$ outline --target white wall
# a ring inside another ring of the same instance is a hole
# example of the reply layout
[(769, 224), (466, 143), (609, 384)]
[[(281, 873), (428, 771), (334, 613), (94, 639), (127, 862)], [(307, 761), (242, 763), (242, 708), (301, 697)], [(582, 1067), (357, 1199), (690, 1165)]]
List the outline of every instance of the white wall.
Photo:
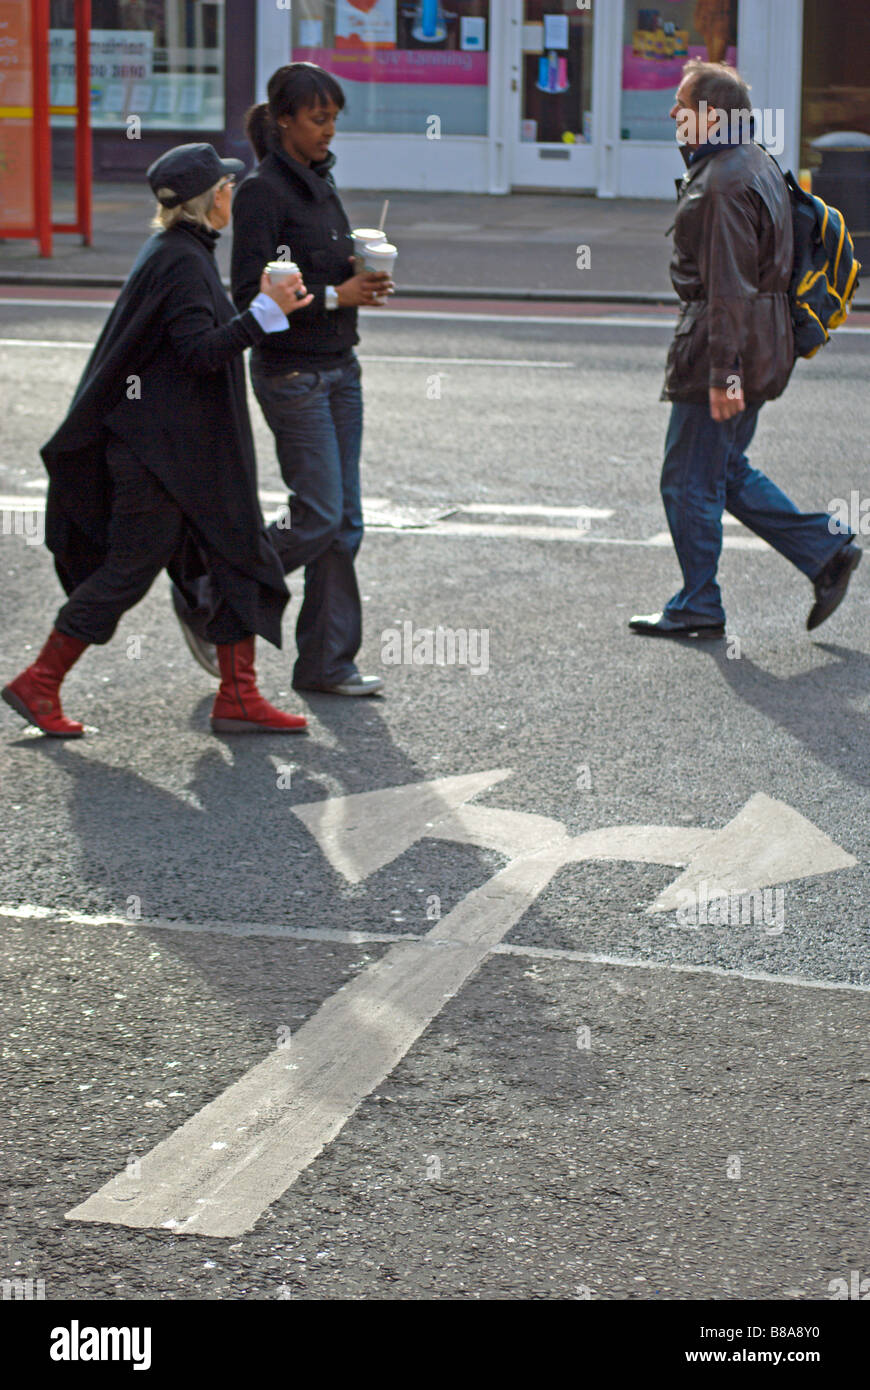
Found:
[(289, 0), (256, 0), (256, 102), (266, 100), (266, 84), (270, 75), (279, 67), (291, 61), (291, 14)]
[(797, 175), (799, 158), (802, 90), (803, 0), (739, 0), (738, 59), (741, 71), (751, 85), (753, 105), (760, 108), (783, 109), (785, 121), (785, 149), (777, 157), (783, 168), (793, 168)]
[(425, 135), (373, 135), (365, 133), (336, 134), (332, 145), (338, 161), (336, 177), (343, 189), (358, 189), (453, 192), (498, 192), (506, 190), (490, 187), (490, 142), (484, 137), (457, 137), (441, 140), (428, 140)]

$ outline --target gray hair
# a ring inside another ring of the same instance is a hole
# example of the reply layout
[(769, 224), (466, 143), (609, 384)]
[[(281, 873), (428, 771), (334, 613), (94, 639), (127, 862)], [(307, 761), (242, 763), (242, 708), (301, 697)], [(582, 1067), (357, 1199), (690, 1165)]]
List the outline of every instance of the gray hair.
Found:
[[(203, 193), (181, 204), (171, 207), (167, 207), (159, 201), (150, 225), (154, 231), (167, 230), (181, 221), (191, 221), (205, 227), (211, 227), (208, 216), (214, 205), (216, 193), (222, 180)], [(156, 191), (158, 198), (175, 196), (174, 191), (167, 187), (162, 187)]]
[(690, 80), (690, 91), (692, 103), (697, 107), (705, 100), (708, 107), (727, 112), (751, 109), (750, 87), (736, 69), (727, 64), (705, 62), (698, 59), (691, 59), (684, 65), (683, 78)]

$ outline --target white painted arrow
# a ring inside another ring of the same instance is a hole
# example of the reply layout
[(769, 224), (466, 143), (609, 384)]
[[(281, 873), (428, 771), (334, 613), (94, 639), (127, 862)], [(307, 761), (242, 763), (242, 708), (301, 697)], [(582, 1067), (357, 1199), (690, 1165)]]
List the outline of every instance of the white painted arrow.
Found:
[(139, 1178), (120, 1174), (68, 1214), (68, 1218), (227, 1237), (243, 1234), (337, 1135), (363, 1099), (387, 1077), (441, 1009), (515, 925), (565, 864), (589, 860), (628, 860), (688, 867), (650, 910), (666, 910), (678, 888), (706, 878), (745, 889), (853, 865), (856, 861), (790, 808), (756, 795), (724, 830), (654, 826), (609, 827), (571, 839), (559, 821), (528, 813), (465, 804), (509, 775), (503, 769), (300, 805), (294, 811), (317, 839), (331, 865), (352, 883), (371, 875), (426, 836), (494, 849), (509, 857), (508, 865), (470, 894), (418, 941), (400, 941), (328, 1000), (294, 1037), (290, 1048), (277, 1049), (139, 1161)]

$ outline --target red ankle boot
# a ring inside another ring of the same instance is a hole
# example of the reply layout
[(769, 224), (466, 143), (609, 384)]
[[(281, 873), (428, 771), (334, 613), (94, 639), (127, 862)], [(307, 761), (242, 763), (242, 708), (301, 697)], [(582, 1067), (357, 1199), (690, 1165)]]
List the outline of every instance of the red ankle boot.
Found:
[(54, 629), (36, 660), (0, 692), (4, 700), (24, 718), (51, 737), (80, 737), (84, 731), (83, 724), (65, 717), (61, 706), (59, 691), (63, 678), (89, 644)]
[(221, 682), (211, 714), (211, 723), (214, 733), (253, 733), (260, 732), (299, 733), (307, 728), (307, 720), (303, 717), (284, 713), (271, 706), (262, 696), (257, 687), (254, 666), (254, 637), (230, 645), (218, 645), (216, 649), (221, 675)]

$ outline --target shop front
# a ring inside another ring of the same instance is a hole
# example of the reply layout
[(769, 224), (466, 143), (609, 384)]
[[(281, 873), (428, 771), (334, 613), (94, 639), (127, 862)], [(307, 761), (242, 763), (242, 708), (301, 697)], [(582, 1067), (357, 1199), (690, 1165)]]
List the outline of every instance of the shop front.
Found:
[[(137, 177), (167, 146), (204, 139), (221, 145), (225, 154), (247, 151), (242, 129), (243, 112), (253, 99), (256, 5), (248, 0), (91, 0), (90, 60), (94, 177)], [(74, 0), (50, 0), (50, 92), (55, 169), (62, 171), (72, 167), (75, 76)]]
[(341, 79), (349, 97), (337, 146), (348, 176), (357, 186), (506, 193), (513, 189), (589, 193), (610, 197), (670, 197), (680, 167), (669, 113), (685, 62), (691, 57), (742, 64), (756, 87), (759, 102), (785, 108), (780, 152), (796, 163), (799, 127), (802, 17), (800, 0), (660, 0), (656, 7), (633, 0), (444, 0), (293, 0), (292, 56), (322, 63)]
[[(835, 24), (829, 0), (659, 0), (654, 6), (634, 0), (93, 0), (91, 96), (96, 178), (138, 176), (162, 148), (184, 140), (205, 139), (250, 160), (242, 129), (245, 108), (264, 95), (269, 73), (292, 58), (319, 62), (339, 78), (348, 96), (336, 143), (343, 185), (357, 188), (502, 193), (517, 189), (596, 194), (603, 197), (670, 197), (681, 166), (668, 113), (687, 57), (736, 62), (752, 84), (754, 103), (770, 115), (763, 137), (786, 166), (805, 169), (817, 162), (811, 140), (831, 129), (870, 130), (870, 96), (866, 60), (870, 27), (868, 0), (838, 0)], [(72, 161), (73, 0), (51, 0), (51, 93), (57, 164)]]

